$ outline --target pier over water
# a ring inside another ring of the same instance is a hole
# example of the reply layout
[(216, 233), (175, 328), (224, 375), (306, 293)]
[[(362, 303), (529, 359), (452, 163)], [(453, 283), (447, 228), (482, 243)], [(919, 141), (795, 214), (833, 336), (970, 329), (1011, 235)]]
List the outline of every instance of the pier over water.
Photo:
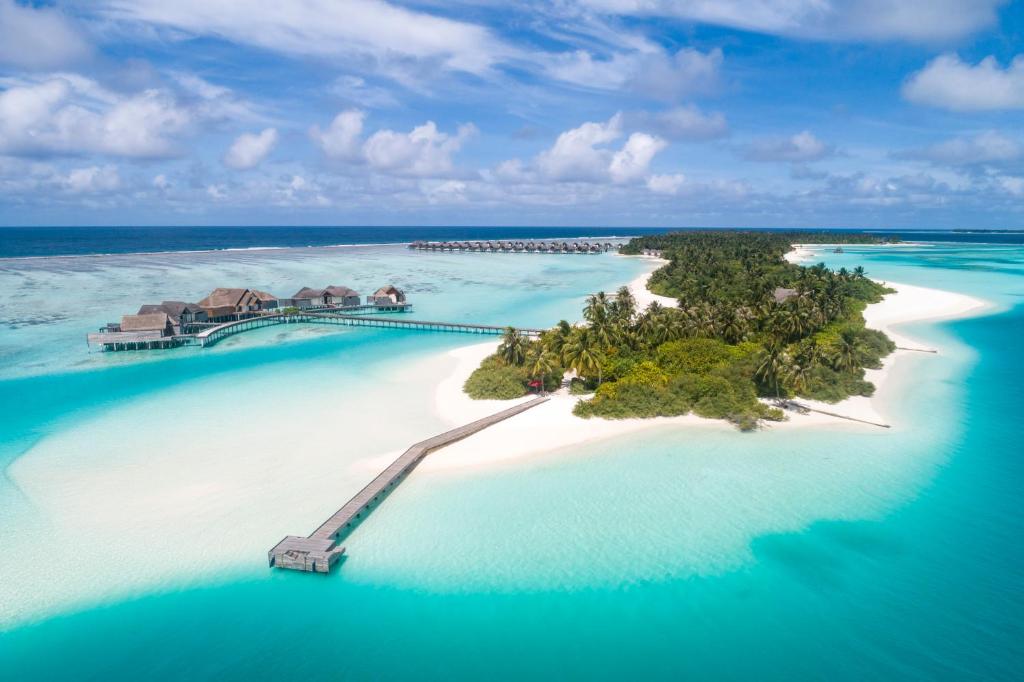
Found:
[(328, 573), (345, 552), (345, 548), (338, 546), (338, 542), (352, 530), (427, 454), (548, 401), (549, 397), (538, 397), (502, 411), (414, 444), (312, 533), (308, 537), (287, 536), (268, 552), (269, 566), (311, 572)]

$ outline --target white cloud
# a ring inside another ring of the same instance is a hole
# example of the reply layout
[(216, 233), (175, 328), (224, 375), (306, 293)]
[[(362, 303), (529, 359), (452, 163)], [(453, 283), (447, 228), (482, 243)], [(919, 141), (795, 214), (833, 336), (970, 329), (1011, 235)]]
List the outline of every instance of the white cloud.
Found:
[(470, 124), (460, 126), (456, 135), (450, 135), (439, 131), (433, 120), (416, 127), (409, 134), (388, 130), (379, 130), (367, 139), (363, 147), (363, 154), (367, 162), (376, 170), (423, 177), (436, 177), (450, 174), (453, 170), (452, 155), (460, 149), (465, 141), (477, 133), (476, 128)]
[(768, 162), (782, 162), (805, 163), (824, 159), (834, 153), (834, 147), (826, 144), (808, 131), (803, 131), (788, 138), (768, 138), (757, 140), (746, 147), (745, 157), (750, 160)]
[(231, 168), (239, 170), (252, 169), (261, 163), (277, 144), (278, 134), (275, 128), (267, 128), (257, 134), (245, 133), (238, 136), (226, 153), (224, 159), (224, 164)]
[(922, 42), (948, 40), (968, 35), (995, 23), (998, 9), (1008, 0), (692, 0), (580, 0), (581, 4), (609, 14), (675, 17), (683, 20), (707, 23), (763, 33), (821, 40), (903, 40)]
[(1008, 193), (1015, 196), (1024, 196), (1024, 177), (1014, 176), (1005, 176), (998, 179), (1000, 186)]
[(497, 58), (511, 51), (500, 39), (482, 26), (411, 10), (379, 0), (292, 0), (288, 2), (268, 0), (108, 0), (103, 3), (107, 16), (115, 20), (167, 27), (195, 35), (214, 36), (283, 53), (364, 62), (371, 61), (379, 65), (399, 63), (404, 60), (429, 61), (445, 69), (479, 74), (488, 71)]
[(725, 116), (720, 112), (705, 113), (695, 105), (690, 104), (676, 107), (656, 114), (642, 113), (637, 118), (645, 124), (653, 127), (661, 134), (671, 139), (680, 140), (705, 140), (723, 137), (729, 134), (729, 128)]
[(454, 172), (452, 156), (461, 149), (465, 142), (477, 134), (477, 128), (471, 124), (461, 125), (454, 135), (442, 132), (433, 121), (428, 121), (407, 133), (386, 129), (378, 130), (364, 140), (362, 136), (366, 112), (354, 109), (340, 112), (325, 131), (314, 125), (309, 134), (328, 158), (351, 163), (366, 163), (374, 170), (389, 174), (422, 177), (444, 177)]
[(964, 63), (956, 54), (944, 54), (931, 61), (922, 70), (911, 75), (903, 86), (903, 97), (912, 102), (958, 111), (1013, 109), (1024, 109), (1024, 55), (1018, 55), (1004, 70), (992, 55), (975, 65)]
[(359, 159), (361, 152), (361, 137), (366, 113), (360, 110), (350, 109), (341, 112), (336, 116), (326, 130), (321, 130), (317, 124), (310, 129), (310, 135), (328, 158), (350, 161)]
[(79, 194), (105, 192), (117, 189), (121, 183), (117, 169), (113, 166), (91, 166), (71, 170), (63, 179), (63, 185), (69, 192)]
[(986, 131), (973, 136), (955, 138), (924, 148), (904, 151), (894, 155), (901, 158), (930, 161), (935, 163), (951, 165), (964, 165), (1011, 162), (1024, 158), (1024, 146), (1017, 140), (1008, 137), (996, 131)]
[(8, 87), (0, 93), (0, 153), (72, 155), (90, 153), (129, 157), (158, 157), (174, 155), (176, 148), (174, 136), (183, 131), (193, 122), (193, 114), (178, 105), (169, 93), (154, 88), (129, 96), (108, 91), (93, 80), (70, 74), (61, 74), (34, 81), (7, 81)]
[(684, 48), (671, 55), (658, 46), (642, 43), (639, 50), (631, 52), (616, 52), (606, 59), (594, 58), (590, 52), (583, 50), (554, 54), (547, 58), (545, 66), (548, 75), (556, 79), (589, 88), (605, 90), (628, 90), (660, 99), (674, 100), (686, 94), (710, 92), (717, 87), (723, 58), (722, 50), (716, 48), (706, 53), (690, 48)]
[(642, 179), (648, 174), (648, 168), (655, 155), (668, 144), (663, 140), (646, 133), (633, 133), (622, 148), (613, 154), (608, 170), (613, 182), (620, 183), (627, 183)]
[(536, 162), (537, 166), (544, 175), (553, 180), (606, 180), (610, 151), (595, 148), (613, 141), (621, 136), (622, 114), (616, 114), (605, 123), (587, 122), (577, 128), (561, 133), (552, 147), (539, 155)]
[(646, 184), (648, 189), (654, 193), (674, 195), (678, 192), (685, 182), (686, 178), (683, 174), (664, 174), (662, 175), (653, 175), (648, 178)]
[(0, 0), (0, 63), (31, 70), (58, 68), (89, 57), (91, 51), (88, 44), (70, 20), (58, 9), (20, 5), (10, 0)]
[(340, 98), (356, 105), (371, 108), (389, 108), (398, 106), (398, 101), (392, 93), (384, 88), (368, 84), (364, 78), (350, 75), (344, 75), (337, 78), (328, 89), (333, 94)]
[(664, 139), (644, 132), (633, 132), (619, 149), (608, 148), (610, 144), (623, 136), (623, 115), (619, 112), (605, 122), (588, 122), (560, 134), (552, 146), (538, 154), (529, 168), (516, 158), (499, 164), (493, 173), (493, 179), (512, 185), (546, 182), (607, 184), (626, 185), (643, 181), (648, 177), (651, 160), (668, 145)]

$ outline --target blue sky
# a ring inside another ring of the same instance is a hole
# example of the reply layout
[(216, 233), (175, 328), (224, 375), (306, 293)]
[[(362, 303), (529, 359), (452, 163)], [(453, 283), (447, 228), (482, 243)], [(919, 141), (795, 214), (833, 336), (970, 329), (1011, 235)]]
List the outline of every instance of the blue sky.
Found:
[(328, 0), (103, 0), (29, 3), (0, 0), (0, 225), (361, 224), (587, 225), (1024, 228), (1024, 4), (1019, 0), (567, 0), (548, 2)]

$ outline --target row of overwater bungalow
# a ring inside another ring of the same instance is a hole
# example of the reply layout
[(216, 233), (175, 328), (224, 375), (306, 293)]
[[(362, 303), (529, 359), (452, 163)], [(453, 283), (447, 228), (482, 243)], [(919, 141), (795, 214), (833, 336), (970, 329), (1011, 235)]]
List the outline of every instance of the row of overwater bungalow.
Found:
[(432, 251), (454, 251), (520, 253), (576, 253), (593, 254), (607, 252), (618, 248), (610, 242), (570, 241), (555, 242), (535, 241), (461, 241), (447, 242), (415, 241), (409, 244), (409, 249)]
[(108, 350), (128, 350), (171, 347), (184, 344), (186, 338), (204, 329), (228, 322), (281, 312), (285, 309), (332, 311), (373, 310), (400, 310), (409, 307), (403, 291), (392, 285), (383, 286), (367, 297), (365, 305), (361, 303), (361, 295), (349, 287), (332, 285), (322, 289), (304, 287), (289, 298), (279, 298), (265, 291), (245, 288), (217, 288), (197, 303), (169, 301), (141, 306), (136, 314), (122, 316), (120, 323), (109, 323), (97, 332), (88, 335), (89, 343), (99, 345)]

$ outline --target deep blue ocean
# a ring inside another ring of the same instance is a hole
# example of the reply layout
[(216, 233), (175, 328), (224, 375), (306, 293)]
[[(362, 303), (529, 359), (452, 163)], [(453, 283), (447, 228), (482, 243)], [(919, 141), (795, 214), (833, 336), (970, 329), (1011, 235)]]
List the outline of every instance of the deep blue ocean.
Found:
[[(530, 227), (397, 227), (14, 227), (0, 228), (0, 258), (218, 250), (235, 249), (286, 248), (408, 242), (419, 239), (432, 240), (547, 239), (557, 238), (633, 236), (673, 231), (668, 228)], [(906, 239), (934, 240), (958, 242), (1021, 243), (1024, 232), (952, 232), (881, 230), (855, 230), (899, 235)]]

